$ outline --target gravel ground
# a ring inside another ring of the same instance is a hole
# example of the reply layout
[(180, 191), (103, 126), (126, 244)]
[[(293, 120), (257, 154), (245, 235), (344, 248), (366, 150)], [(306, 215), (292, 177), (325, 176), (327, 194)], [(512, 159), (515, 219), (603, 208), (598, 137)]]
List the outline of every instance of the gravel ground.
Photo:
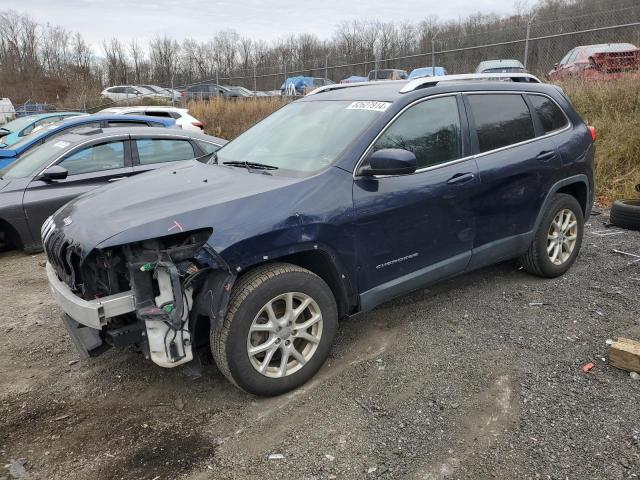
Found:
[[(30, 479), (231, 479), (496, 478), (603, 479), (636, 478), (640, 475), (640, 381), (608, 365), (606, 340), (624, 336), (640, 340), (640, 264), (629, 265), (631, 258), (611, 253), (614, 248), (640, 255), (640, 233), (603, 228), (606, 214), (590, 218), (581, 255), (571, 271), (562, 278), (547, 280), (531, 277), (508, 262), (402, 297), (372, 312), (342, 323), (329, 361), (309, 384), (287, 395), (270, 399), (253, 398), (229, 385), (213, 365), (204, 365), (204, 374), (196, 379), (188, 369), (162, 370), (135, 353), (112, 350), (95, 359), (78, 361), (47, 289), (42, 255), (6, 254), (0, 255), (0, 477), (12, 478), (4, 465), (24, 457)], [(589, 362), (596, 364), (591, 374), (582, 373), (580, 367)]]

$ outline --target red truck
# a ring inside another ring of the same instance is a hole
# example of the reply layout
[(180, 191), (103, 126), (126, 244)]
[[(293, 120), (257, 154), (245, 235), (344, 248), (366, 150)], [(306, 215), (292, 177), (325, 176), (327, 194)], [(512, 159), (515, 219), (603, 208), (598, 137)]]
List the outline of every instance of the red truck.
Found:
[(552, 81), (569, 77), (579, 77), (587, 79), (597, 79), (617, 77), (628, 72), (640, 72), (640, 49), (629, 43), (610, 43), (575, 47), (547, 74)]

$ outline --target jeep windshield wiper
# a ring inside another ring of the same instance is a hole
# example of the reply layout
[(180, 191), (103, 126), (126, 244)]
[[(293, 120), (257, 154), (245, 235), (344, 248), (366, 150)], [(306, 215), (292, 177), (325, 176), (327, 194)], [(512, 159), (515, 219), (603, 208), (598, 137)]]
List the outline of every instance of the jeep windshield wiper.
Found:
[(280, 167), (260, 163), (244, 161), (226, 161), (221, 163), (225, 165), (236, 167), (244, 167), (248, 169), (248, 170), (252, 169), (269, 170), (275, 170)]

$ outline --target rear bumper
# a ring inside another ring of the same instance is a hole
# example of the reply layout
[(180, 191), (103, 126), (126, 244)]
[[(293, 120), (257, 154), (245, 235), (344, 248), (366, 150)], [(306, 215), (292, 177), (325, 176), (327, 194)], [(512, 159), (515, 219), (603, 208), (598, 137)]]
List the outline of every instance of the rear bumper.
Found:
[(135, 305), (133, 291), (124, 292), (94, 300), (88, 301), (81, 298), (74, 294), (68, 286), (58, 278), (52, 266), (47, 261), (46, 268), (50, 289), (56, 301), (63, 311), (72, 319), (79, 324), (99, 330), (106, 325), (108, 319), (114, 317), (135, 311)]

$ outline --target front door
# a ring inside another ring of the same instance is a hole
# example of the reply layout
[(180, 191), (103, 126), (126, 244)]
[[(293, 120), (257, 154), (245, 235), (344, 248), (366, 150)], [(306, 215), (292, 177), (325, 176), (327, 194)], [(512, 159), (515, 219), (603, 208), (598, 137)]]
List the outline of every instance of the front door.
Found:
[(414, 174), (398, 176), (366, 177), (356, 177), (353, 194), (356, 214), (356, 237), (359, 267), (359, 285), (362, 309), (367, 310), (384, 301), (438, 279), (456, 274), (464, 270), (470, 258), (475, 230), (472, 200), (479, 187), (479, 179), (475, 160), (467, 156), (468, 149), (466, 121), (461, 109), (461, 99), (454, 94), (425, 100), (410, 107), (397, 117), (374, 144), (371, 151), (387, 148), (403, 148), (416, 154), (418, 169)]
[(40, 235), (40, 229), (45, 220), (62, 206), (74, 198), (95, 188), (126, 178), (132, 174), (132, 168), (130, 164), (130, 149), (128, 140), (120, 140), (92, 145), (72, 152), (57, 163), (69, 171), (67, 179), (47, 182), (36, 177), (30, 182), (25, 191), (23, 199), (23, 207), (33, 239), (37, 241)]

